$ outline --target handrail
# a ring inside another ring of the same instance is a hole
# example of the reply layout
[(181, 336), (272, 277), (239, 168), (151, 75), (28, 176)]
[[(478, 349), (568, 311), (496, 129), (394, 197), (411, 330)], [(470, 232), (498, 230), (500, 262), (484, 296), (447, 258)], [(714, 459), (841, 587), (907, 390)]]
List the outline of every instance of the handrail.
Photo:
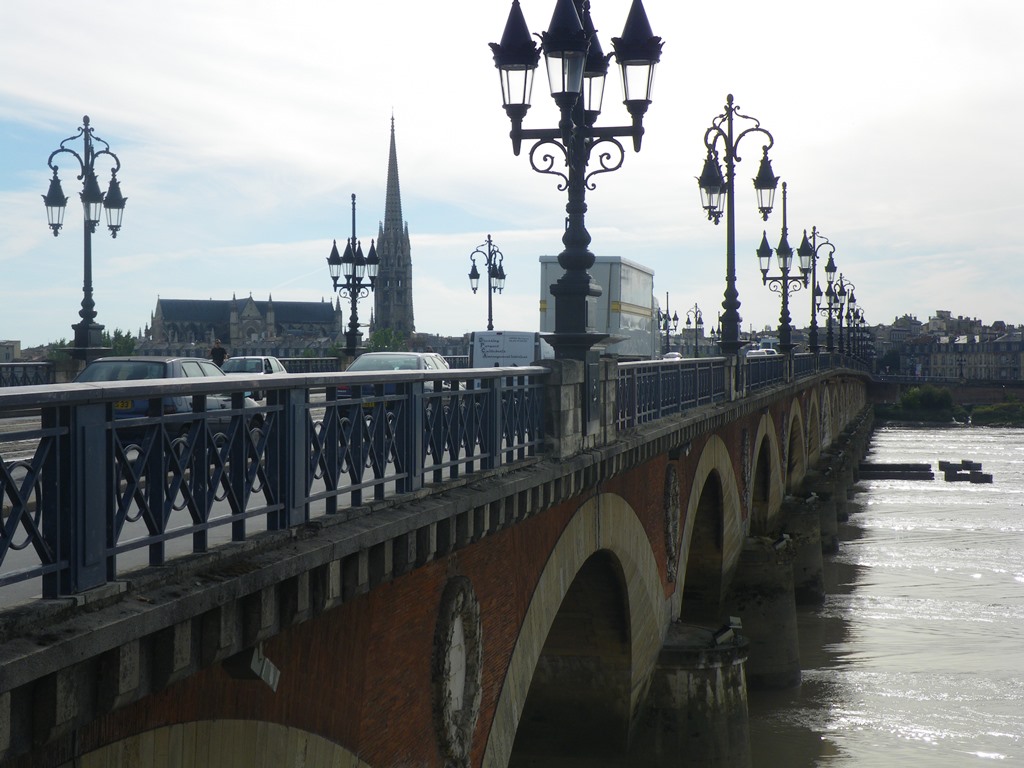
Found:
[[(177, 555), (205, 551), (222, 541), (241, 541), (262, 529), (279, 530), (303, 524), (317, 514), (337, 514), (363, 504), (365, 499), (406, 492), (538, 455), (542, 446), (545, 367), (522, 367), (420, 372), (244, 376), (213, 380), (169, 380), (20, 387), (0, 392), (0, 595), (32, 588), (48, 599), (78, 593), (114, 580), (126, 568), (160, 564)], [(116, 403), (130, 399), (148, 399), (154, 416), (116, 418)], [(165, 398), (192, 396), (193, 412), (163, 414)], [(212, 395), (231, 394), (229, 407), (207, 411)], [(261, 406), (244, 396), (257, 386), (267, 395)]]

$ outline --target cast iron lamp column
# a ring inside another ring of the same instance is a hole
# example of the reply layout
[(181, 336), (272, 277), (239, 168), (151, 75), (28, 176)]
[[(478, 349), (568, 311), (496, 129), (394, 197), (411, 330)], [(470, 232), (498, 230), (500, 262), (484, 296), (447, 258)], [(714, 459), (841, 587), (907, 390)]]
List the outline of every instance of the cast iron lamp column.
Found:
[[(621, 38), (612, 38), (615, 57), (621, 69), (625, 105), (632, 119), (631, 126), (597, 127), (610, 55), (603, 54), (590, 14), (590, 0), (557, 0), (548, 31), (541, 33), (541, 48), (533, 42), (518, 0), (513, 1), (500, 44), (490, 44), (501, 81), (503, 104), (512, 126), (510, 135), (514, 154), (519, 154), (523, 140), (534, 142), (528, 154), (534, 171), (561, 177), (559, 188), (567, 191), (566, 222), (558, 263), (566, 272), (549, 288), (555, 299), (555, 333), (548, 338), (558, 358), (585, 359), (589, 349), (608, 334), (594, 333), (588, 313), (588, 299), (603, 292), (588, 272), (596, 260), (589, 248), (591, 238), (585, 226), (585, 190), (593, 188), (592, 176), (620, 168), (625, 154), (618, 137), (631, 138), (634, 151), (639, 151), (644, 130), (641, 121), (650, 103), (653, 77), (663, 43), (652, 31), (641, 0), (633, 0)], [(530, 106), (533, 75), (543, 51), (551, 95), (560, 111), (558, 128), (524, 129), (521, 124)], [(595, 156), (598, 167), (588, 173), (589, 161)], [(564, 161), (564, 170), (556, 168), (556, 157)]]
[[(740, 304), (736, 287), (735, 242), (735, 164), (742, 159), (737, 153), (741, 140), (750, 133), (762, 133), (769, 142), (763, 146), (763, 155), (757, 176), (753, 180), (758, 199), (758, 208), (765, 222), (772, 208), (778, 178), (773, 174), (768, 154), (775, 141), (766, 129), (761, 128), (758, 120), (740, 113), (734, 104), (733, 95), (729, 93), (725, 107), (725, 112), (714, 119), (704, 138), (708, 154), (698, 183), (701, 191), (703, 208), (707, 211), (708, 219), (717, 225), (725, 212), (727, 225), (727, 263), (726, 286), (722, 306), (725, 311), (721, 318), (721, 349), (724, 354), (736, 354), (743, 345), (739, 337), (741, 318), (738, 311)], [(734, 131), (734, 121), (736, 117), (753, 122), (753, 126), (747, 128), (736, 135)], [(719, 155), (718, 142), (723, 142), (726, 173), (724, 177), (718, 161)]]
[(679, 318), (677, 313), (669, 314), (669, 295), (666, 291), (666, 305), (663, 312), (659, 307), (658, 314), (658, 321), (659, 327), (664, 333), (663, 355), (671, 351), (670, 334), (677, 332), (679, 324)]
[(811, 352), (817, 354), (820, 349), (818, 334), (818, 327), (817, 316), (820, 309), (820, 300), (823, 294), (817, 281), (816, 268), (819, 249), (827, 247), (829, 251), (829, 259), (834, 271), (834, 262), (832, 258), (835, 248), (828, 239), (817, 230), (816, 226), (812, 226), (811, 237), (809, 241), (806, 230), (804, 230), (803, 239), (797, 251), (802, 265), (809, 262), (810, 266), (811, 308), (810, 328), (808, 335), (808, 345)]
[(829, 256), (825, 267), (826, 277), (826, 289), (825, 293), (826, 305), (819, 310), (827, 314), (827, 322), (826, 351), (831, 354), (835, 351), (835, 345), (833, 319), (836, 314), (839, 301), (836, 290), (836, 279), (837, 267), (834, 260), (834, 250)]
[[(83, 297), (80, 313), (81, 321), (73, 326), (75, 342), (70, 354), (76, 359), (86, 362), (110, 350), (102, 346), (102, 334), (104, 326), (95, 322), (96, 315), (93, 295), (91, 238), (100, 219), (101, 208), (105, 210), (111, 236), (115, 239), (120, 228), (126, 200), (122, 195), (116, 175), (121, 166), (119, 159), (109, 148), (109, 143), (94, 135), (89, 116), (83, 116), (83, 123), (76, 134), (62, 141), (58, 149), (50, 154), (47, 163), (53, 173), (47, 194), (43, 196), (49, 226), (57, 237), (61, 228), (67, 199), (63, 192), (58, 174), (59, 167), (52, 162), (56, 156), (63, 153), (71, 155), (79, 164), (80, 174), (76, 177), (84, 182), (80, 195), (84, 212), (84, 266)], [(95, 174), (95, 160), (102, 155), (108, 155), (114, 163), (107, 192), (101, 193)], [(84, 141), (81, 154), (65, 145), (80, 138)], [(102, 144), (102, 148), (97, 150), (95, 143)]]
[(837, 314), (838, 322), (838, 350), (841, 355), (846, 354), (847, 348), (844, 344), (846, 337), (844, 330), (844, 316), (850, 306), (851, 302), (855, 302), (855, 297), (853, 293), (855, 286), (840, 273), (836, 281)]
[(691, 317), (694, 333), (694, 354), (695, 358), (699, 358), (699, 336), (704, 327), (702, 312), (696, 302), (693, 307), (687, 310), (685, 323), (688, 330), (691, 326)]
[(757, 251), (763, 284), (769, 286), (771, 291), (781, 294), (781, 307), (779, 331), (779, 346), (784, 354), (789, 354), (793, 348), (791, 320), (789, 309), (789, 293), (798, 291), (802, 287), (806, 286), (811, 267), (808, 254), (801, 253), (801, 278), (789, 278), (794, 252), (788, 242), (787, 215), (786, 209), (787, 193), (787, 186), (784, 181), (782, 185), (783, 199), (783, 215), (782, 232), (778, 247), (775, 251), (780, 272), (778, 276), (768, 277), (772, 252), (764, 231), (761, 244)]
[[(368, 257), (364, 257), (360, 242), (356, 238), (356, 194), (351, 195), (352, 212), (352, 236), (347, 242), (343, 256), (339, 255), (335, 239), (330, 255), (327, 259), (334, 289), (341, 296), (350, 300), (350, 321), (345, 336), (346, 341), (345, 354), (351, 357), (355, 356), (359, 348), (360, 337), (357, 305), (359, 299), (367, 297), (373, 291), (379, 268), (379, 260), (377, 256), (374, 242), (372, 239)], [(339, 285), (339, 280), (343, 277), (345, 282)], [(368, 279), (367, 283), (363, 282), (364, 278)]]
[(493, 330), (493, 312), (492, 297), (495, 292), (502, 293), (506, 277), (503, 267), (503, 254), (493, 243), (489, 233), (486, 242), (477, 247), (471, 254), (471, 269), (469, 276), (472, 292), (476, 293), (479, 287), (480, 273), (477, 268), (475, 256), (480, 255), (484, 261), (488, 277), (488, 300), (487, 331)]

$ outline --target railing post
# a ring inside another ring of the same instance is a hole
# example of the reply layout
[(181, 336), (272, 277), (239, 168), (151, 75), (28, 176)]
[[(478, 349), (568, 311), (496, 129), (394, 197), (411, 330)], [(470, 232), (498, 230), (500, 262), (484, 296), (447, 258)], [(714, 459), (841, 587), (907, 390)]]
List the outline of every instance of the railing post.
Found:
[(69, 438), (63, 464), (68, 473), (60, 514), (60, 559), (66, 561), (69, 566), (59, 587), (62, 595), (79, 593), (104, 584), (107, 579), (106, 545), (110, 526), (108, 519), (111, 507), (109, 493), (113, 485), (114, 466), (108, 438), (106, 411), (108, 404), (72, 405), (69, 415)]
[[(480, 380), (483, 402), (477, 414), (480, 421), (480, 431), (482, 443), (481, 448), (482, 453), (481, 464), (481, 469), (493, 469), (500, 465), (501, 461), (500, 454), (502, 440), (501, 415), (502, 402), (501, 398), (502, 394), (499, 388), (497, 379)], [(476, 411), (472, 399), (467, 399), (466, 407)]]
[(414, 382), (398, 389), (405, 392), (406, 397), (404, 415), (396, 426), (396, 452), (408, 477), (396, 483), (396, 491), (405, 493), (422, 489), (425, 459), (423, 382)]
[[(276, 432), (276, 439), (268, 440), (266, 461), (268, 469), (268, 479), (272, 482), (271, 497), (283, 505), (283, 509), (271, 516), (271, 529), (282, 529), (300, 525), (309, 519), (309, 507), (306, 501), (309, 467), (309, 437), (307, 433), (309, 426), (307, 414), (308, 390), (303, 387), (267, 392), (267, 404), (280, 406), (280, 411), (268, 413), (264, 428), (268, 428), (267, 421)], [(325, 422), (329, 421), (334, 427), (325, 432), (325, 453), (330, 454), (326, 461), (332, 466), (337, 466), (330, 461), (336, 456), (338, 434), (335, 421), (325, 418)], [(331, 501), (336, 505), (336, 498), (331, 496)], [(327, 406), (332, 407), (333, 397)]]
[(583, 446), (583, 416), (584, 362), (570, 359), (546, 359), (540, 363), (550, 371), (547, 378), (545, 416), (545, 440), (554, 458), (567, 458), (579, 453)]

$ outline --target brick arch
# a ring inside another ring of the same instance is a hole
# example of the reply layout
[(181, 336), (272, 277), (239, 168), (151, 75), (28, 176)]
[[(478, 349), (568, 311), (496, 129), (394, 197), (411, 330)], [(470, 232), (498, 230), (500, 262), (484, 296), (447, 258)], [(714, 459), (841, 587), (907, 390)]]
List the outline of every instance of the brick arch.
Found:
[(783, 495), (783, 483), (781, 449), (775, 427), (770, 414), (764, 413), (759, 421), (754, 441), (750, 522), (749, 533), (756, 534), (766, 534), (780, 506)]
[(220, 720), (194, 721), (161, 727), (128, 737), (84, 755), (76, 765), (82, 768), (109, 768), (113, 766), (162, 765), (172, 768), (276, 768), (283, 765), (302, 765), (308, 768), (373, 768), (370, 764), (344, 748), (316, 734), (272, 722), (224, 719)]
[(704, 445), (691, 483), (689, 496), (684, 506), (684, 518), (679, 571), (681, 575), (673, 598), (672, 615), (678, 618), (681, 614), (683, 597), (685, 590), (685, 574), (692, 555), (691, 548), (694, 538), (695, 525), (703, 491), (708, 480), (718, 483), (720, 492), (722, 537), (721, 582), (724, 591), (737, 565), (745, 536), (743, 511), (739, 489), (739, 481), (735, 472), (728, 447), (718, 435), (711, 435)]
[(617, 494), (603, 493), (587, 501), (578, 509), (558, 540), (536, 585), (514, 647), (490, 728), (482, 765), (491, 768), (503, 767), (508, 764), (518, 727), (540, 657), (552, 626), (571, 586), (585, 564), (598, 552), (606, 551), (628, 577), (624, 584), (628, 616), (631, 689), (628, 713), (636, 712), (647, 689), (668, 623), (662, 577), (647, 534), (629, 503)]
[(785, 475), (785, 485), (787, 493), (795, 490), (803, 480), (807, 472), (808, 466), (803, 408), (799, 399), (794, 397), (789, 411), (787, 432), (788, 448), (785, 453), (787, 460)]
[(807, 430), (806, 439), (808, 467), (815, 465), (820, 458), (822, 447), (820, 393), (816, 390), (812, 390), (807, 399)]

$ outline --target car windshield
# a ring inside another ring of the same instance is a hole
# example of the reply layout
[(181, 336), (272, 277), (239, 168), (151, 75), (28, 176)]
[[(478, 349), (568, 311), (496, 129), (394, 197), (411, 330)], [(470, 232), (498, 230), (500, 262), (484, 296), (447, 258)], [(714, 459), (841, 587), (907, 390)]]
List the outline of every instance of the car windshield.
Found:
[(100, 360), (89, 364), (79, 375), (75, 380), (81, 382), (118, 381), (167, 378), (165, 363), (157, 361), (117, 360)]
[(227, 373), (262, 373), (264, 369), (262, 360), (258, 358), (236, 358), (226, 360), (222, 366), (222, 370)]
[(348, 371), (377, 371), (400, 370), (416, 370), (420, 368), (418, 356), (412, 355), (393, 354), (383, 355), (375, 355), (370, 352), (359, 357), (349, 366)]

